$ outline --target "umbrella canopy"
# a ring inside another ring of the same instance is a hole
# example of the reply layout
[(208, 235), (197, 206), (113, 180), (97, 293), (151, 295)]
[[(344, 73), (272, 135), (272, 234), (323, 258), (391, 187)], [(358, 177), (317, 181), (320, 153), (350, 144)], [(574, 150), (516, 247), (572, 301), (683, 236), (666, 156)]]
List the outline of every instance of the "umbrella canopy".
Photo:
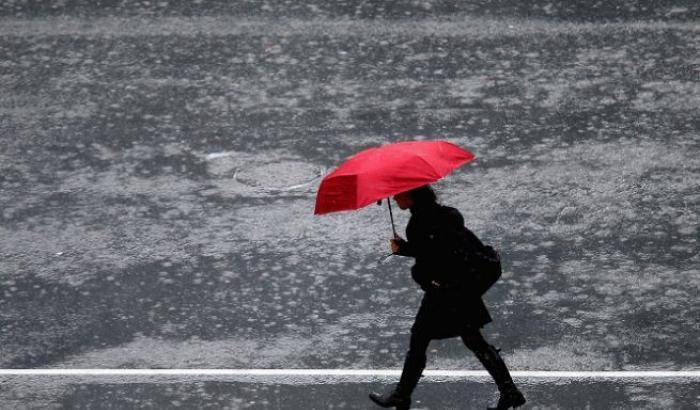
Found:
[(470, 152), (446, 141), (410, 141), (390, 144), (368, 149), (360, 152), (350, 158), (322, 180), (318, 191), (314, 213), (318, 215), (338, 211), (358, 209), (370, 204), (408, 190), (432, 183), (449, 174), (456, 168), (473, 160), (475, 156)]

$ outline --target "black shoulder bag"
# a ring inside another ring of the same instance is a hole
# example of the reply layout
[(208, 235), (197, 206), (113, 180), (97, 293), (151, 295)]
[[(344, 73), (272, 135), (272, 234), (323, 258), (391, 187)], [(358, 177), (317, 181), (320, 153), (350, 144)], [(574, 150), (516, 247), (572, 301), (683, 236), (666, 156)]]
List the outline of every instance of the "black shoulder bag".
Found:
[(471, 293), (481, 296), (496, 282), (500, 279), (502, 272), (500, 256), (496, 250), (491, 246), (483, 244), (469, 229), (465, 227), (465, 242), (464, 259), (466, 270), (466, 278), (465, 288)]

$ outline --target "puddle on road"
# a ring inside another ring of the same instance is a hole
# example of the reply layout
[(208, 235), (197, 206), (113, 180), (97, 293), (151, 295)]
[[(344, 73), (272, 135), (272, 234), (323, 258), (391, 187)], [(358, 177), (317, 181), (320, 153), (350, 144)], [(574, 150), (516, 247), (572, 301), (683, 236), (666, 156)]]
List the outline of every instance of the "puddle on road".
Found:
[[(258, 196), (273, 195), (277, 193), (309, 193), (315, 190), (326, 169), (316, 164), (308, 162), (289, 152), (281, 150), (276, 151), (272, 150), (255, 153), (250, 153), (233, 151), (209, 153), (204, 156), (206, 160), (209, 173), (220, 178), (213, 182), (222, 192), (247, 196), (252, 195)], [(216, 190), (209, 189), (204, 194), (214, 194)]]

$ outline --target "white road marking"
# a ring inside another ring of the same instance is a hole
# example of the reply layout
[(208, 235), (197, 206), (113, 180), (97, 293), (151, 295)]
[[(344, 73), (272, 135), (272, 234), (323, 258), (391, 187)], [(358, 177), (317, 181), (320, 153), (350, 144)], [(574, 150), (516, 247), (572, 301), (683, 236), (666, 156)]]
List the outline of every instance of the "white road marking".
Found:
[[(291, 377), (395, 377), (400, 376), (401, 370), (385, 369), (97, 369), (46, 368), (42, 369), (0, 369), (0, 376), (218, 376)], [(511, 371), (512, 376), (518, 378), (535, 378), (612, 379), (626, 378), (633, 379), (677, 378), (700, 378), (700, 370), (679, 371)], [(423, 375), (427, 377), (450, 378), (490, 377), (486, 371), (454, 370), (426, 370)]]

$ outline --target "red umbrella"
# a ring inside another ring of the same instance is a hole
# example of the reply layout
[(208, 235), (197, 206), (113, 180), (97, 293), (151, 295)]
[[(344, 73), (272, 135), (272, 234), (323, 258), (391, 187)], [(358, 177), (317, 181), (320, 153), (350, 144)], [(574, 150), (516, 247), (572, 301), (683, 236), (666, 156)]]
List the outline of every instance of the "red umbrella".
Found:
[[(470, 152), (446, 141), (411, 141), (390, 144), (364, 150), (351, 157), (322, 180), (318, 191), (314, 214), (322, 214), (338, 211), (359, 209), (367, 205), (420, 186), (432, 183), (449, 174), (456, 168), (473, 160), (475, 156)], [(390, 212), (392, 206), (388, 200)]]

